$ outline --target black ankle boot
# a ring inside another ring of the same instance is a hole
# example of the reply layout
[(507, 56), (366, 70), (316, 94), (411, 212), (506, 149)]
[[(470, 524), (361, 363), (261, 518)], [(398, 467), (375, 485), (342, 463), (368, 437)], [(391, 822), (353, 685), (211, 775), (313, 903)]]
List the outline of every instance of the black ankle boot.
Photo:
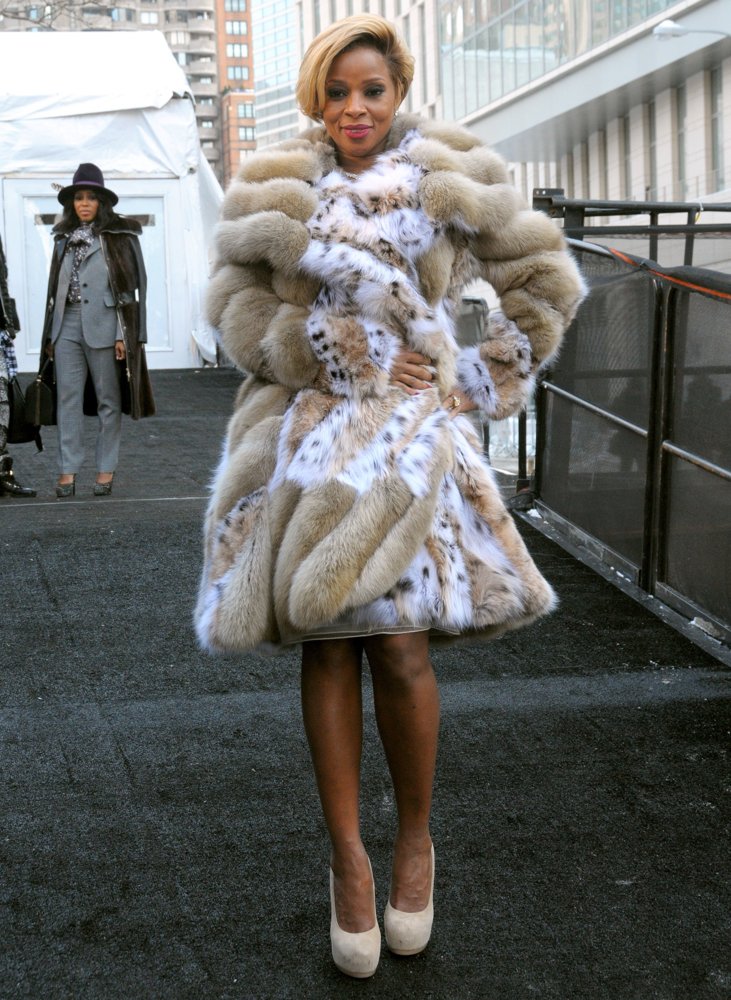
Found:
[(0, 463), (0, 495), (7, 495), (23, 497), (36, 497), (36, 491), (30, 488), (22, 486), (15, 478), (12, 469), (13, 459), (9, 456), (2, 456)]

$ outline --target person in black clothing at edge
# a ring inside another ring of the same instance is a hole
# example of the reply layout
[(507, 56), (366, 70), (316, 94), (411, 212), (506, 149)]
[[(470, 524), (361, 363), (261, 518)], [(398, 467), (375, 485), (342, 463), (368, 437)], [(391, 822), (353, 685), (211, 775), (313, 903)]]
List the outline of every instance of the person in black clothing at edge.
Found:
[(7, 282), (7, 267), (3, 246), (0, 240), (0, 496), (32, 497), (36, 496), (36, 491), (19, 483), (13, 473), (13, 459), (8, 452), (8, 433), (10, 421), (9, 382), (17, 373), (17, 362), (13, 343), (19, 326), (14, 300), (10, 297)]

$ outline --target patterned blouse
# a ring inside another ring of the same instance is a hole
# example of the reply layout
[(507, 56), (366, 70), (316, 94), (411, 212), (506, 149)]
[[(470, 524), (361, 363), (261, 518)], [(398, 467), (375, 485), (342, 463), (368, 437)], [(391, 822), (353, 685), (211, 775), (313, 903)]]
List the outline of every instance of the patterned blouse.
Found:
[(79, 277), (79, 268), (89, 251), (94, 241), (94, 234), (92, 228), (87, 224), (82, 224), (69, 235), (66, 253), (73, 253), (71, 276), (66, 300), (68, 304), (77, 304), (81, 302), (81, 295)]

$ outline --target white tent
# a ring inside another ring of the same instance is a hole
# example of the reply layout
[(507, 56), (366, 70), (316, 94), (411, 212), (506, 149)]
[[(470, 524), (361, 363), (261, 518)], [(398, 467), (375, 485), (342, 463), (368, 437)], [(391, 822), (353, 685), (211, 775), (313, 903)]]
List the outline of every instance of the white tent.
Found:
[(185, 77), (160, 32), (0, 32), (0, 228), (8, 262), (10, 292), (16, 298), (22, 329), (16, 344), (21, 371), (33, 371), (37, 365), (47, 278), (52, 246), (51, 228), (60, 209), (56, 196), (59, 188), (69, 184), (79, 162), (94, 162), (104, 171), (105, 183), (119, 195), (118, 211), (138, 218), (143, 224), (142, 247), (148, 273), (148, 363), (151, 368), (184, 368), (215, 359), (214, 337), (203, 316), (203, 301), (209, 268), (208, 251), (222, 196), (221, 188), (201, 151), (191, 93)]

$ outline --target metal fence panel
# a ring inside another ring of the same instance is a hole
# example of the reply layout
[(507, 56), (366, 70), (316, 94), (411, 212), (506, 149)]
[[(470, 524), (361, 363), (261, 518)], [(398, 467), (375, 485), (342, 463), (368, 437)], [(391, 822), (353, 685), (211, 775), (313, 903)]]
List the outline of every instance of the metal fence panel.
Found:
[(647, 458), (647, 434), (651, 391), (652, 337), (655, 290), (651, 277), (607, 256), (588, 253), (580, 255), (580, 265), (593, 290), (567, 335), (565, 345), (545, 390), (545, 431), (541, 452), (540, 497), (552, 510), (637, 566), (641, 565)]
[[(687, 599), (697, 608), (706, 610), (712, 617), (731, 624), (731, 483), (671, 455), (667, 463), (667, 471), (670, 484), (668, 492), (665, 556), (660, 578), (678, 597)], [(670, 594), (664, 593), (664, 599), (668, 600)]]
[(658, 581), (725, 621), (731, 621), (731, 439), (731, 301), (676, 289), (670, 293), (669, 321), (671, 332), (671, 385), (666, 436), (663, 443), (666, 510), (663, 557), (658, 570)]
[(592, 291), (569, 332), (557, 365), (539, 391), (536, 491), (542, 510), (595, 551), (617, 555), (618, 562), (644, 588), (691, 617), (708, 617), (719, 633), (731, 639), (731, 279), (692, 268), (663, 269), (648, 261), (621, 259), (585, 244), (576, 244), (575, 248)]

